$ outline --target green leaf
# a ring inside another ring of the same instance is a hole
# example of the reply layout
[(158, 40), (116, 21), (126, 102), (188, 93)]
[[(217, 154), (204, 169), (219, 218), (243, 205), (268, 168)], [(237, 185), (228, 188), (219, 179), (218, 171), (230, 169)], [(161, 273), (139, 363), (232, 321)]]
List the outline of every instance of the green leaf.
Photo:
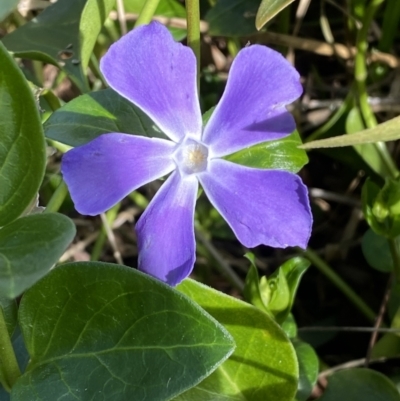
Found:
[(364, 235), (361, 243), (363, 255), (370, 266), (379, 271), (384, 272), (391, 272), (393, 269), (393, 260), (391, 254), (390, 249), (387, 238), (384, 237), (375, 233), (372, 229), (368, 229)]
[[(383, 159), (381, 155), (382, 149), (378, 149), (379, 144), (375, 143), (368, 143), (364, 144), (354, 145), (354, 148), (360, 156), (371, 168), (375, 172), (383, 177), (391, 176), (391, 171), (386, 164)], [(358, 107), (353, 107), (350, 111), (346, 119), (346, 130), (347, 134), (353, 135), (355, 133), (362, 131), (364, 128), (364, 124), (361, 112)]]
[[(186, 19), (186, 12), (185, 7), (176, 0), (160, 0), (154, 15), (159, 16), (163, 16), (169, 18), (179, 18)], [(139, 14), (141, 11), (146, 1), (147, 0), (124, 0), (125, 11), (130, 13), (134, 13)], [(182, 41), (186, 36), (186, 29), (172, 28), (168, 28), (176, 41)]]
[(6, 17), (17, 7), (19, 0), (2, 0), (0, 6), (0, 21), (1, 21)]
[(69, 218), (60, 214), (50, 213), (26, 216), (18, 219), (0, 230), (0, 293), (9, 298), (14, 298), (20, 295), (28, 288), (45, 275), (49, 270), (58, 260), (72, 240), (75, 234), (75, 226)]
[(3, 38), (4, 45), (18, 57), (31, 58), (51, 63), (64, 69), (83, 92), (88, 91), (88, 87), (85, 72), (89, 62), (90, 56), (98, 35), (103, 24), (114, 4), (115, 0), (59, 0), (54, 4), (48, 7), (34, 19)]
[(38, 110), (31, 91), (22, 73), (1, 43), (0, 44), (0, 111), (1, 115), (0, 134), (0, 227), (12, 221), (22, 214), (36, 196), (43, 178), (46, 160), (44, 138)]
[(200, 308), (174, 289), (159, 281), (128, 267), (96, 262), (84, 262), (61, 265), (23, 295), (19, 315), (21, 328), (31, 360), (27, 370), (12, 388), (12, 399), (16, 401), (71, 400), (108, 400), (117, 401), (140, 400), (156, 401), (167, 400), (196, 384), (210, 373), (229, 356), (234, 348), (234, 342), (228, 332)]
[(387, 377), (380, 373), (369, 369), (359, 368), (338, 371), (328, 378), (328, 385), (325, 392), (319, 401), (400, 401), (400, 395), (395, 386)]
[(260, 282), (257, 268), (255, 264), (254, 255), (249, 252), (244, 255), (250, 262), (250, 267), (246, 276), (245, 287), (243, 293), (245, 299), (250, 303), (259, 309), (263, 311), (267, 312), (268, 310), (267, 306), (269, 302), (270, 291), (268, 286), (266, 286), (267, 290), (267, 293), (261, 293)]
[(248, 304), (219, 292), (192, 280), (186, 279), (177, 289), (187, 295), (201, 306), (227, 328), (235, 340), (237, 346), (233, 355), (218, 368), (215, 372), (196, 387), (178, 397), (176, 401), (292, 401), (297, 389), (298, 369), (296, 357), (293, 347), (283, 331), (269, 315)]
[(376, 126), (376, 127), (369, 129), (350, 135), (343, 135), (330, 138), (312, 141), (305, 144), (301, 145), (301, 149), (310, 149), (325, 148), (351, 146), (367, 143), (372, 143), (380, 141), (392, 141), (400, 138), (400, 115), (390, 120)]
[(274, 17), (282, 10), (295, 0), (262, 0), (262, 1), (257, 12), (256, 19), (256, 28), (259, 30), (269, 21)]
[(166, 138), (150, 119), (138, 108), (117, 93), (110, 89), (106, 89), (97, 92), (93, 92), (81, 96), (71, 101), (51, 115), (44, 125), (45, 133), (46, 137), (71, 146), (77, 146), (85, 144), (104, 133), (117, 132), (155, 137)]
[(266, 142), (246, 148), (226, 157), (227, 160), (250, 167), (266, 169), (277, 169), (289, 171), (296, 173), (308, 162), (308, 158), (306, 152), (298, 147), (302, 143), (299, 135), (297, 131), (294, 131), (291, 135), (279, 140), (270, 141)]
[(282, 323), (281, 326), (284, 331), (288, 337), (292, 339), (293, 338), (297, 337), (297, 324), (292, 314), (290, 312), (288, 316)]
[(318, 357), (315, 352), (313, 348), (308, 344), (299, 340), (292, 340), (295, 349), (299, 365), (299, 381), (298, 390), (296, 396), (296, 401), (306, 401), (310, 396), (314, 386), (317, 382), (319, 370), (319, 362)]
[(252, 34), (257, 32), (255, 25), (255, 18), (259, 4), (259, 0), (218, 0), (216, 5), (207, 13), (205, 18), (209, 25), (209, 34), (215, 36), (233, 36), (235, 37)]
[(2, 296), (0, 296), (0, 307), (1, 307), (3, 311), (8, 333), (9, 333), (10, 338), (13, 334), (17, 323), (17, 317), (18, 309), (16, 301), (11, 299), (6, 298)]

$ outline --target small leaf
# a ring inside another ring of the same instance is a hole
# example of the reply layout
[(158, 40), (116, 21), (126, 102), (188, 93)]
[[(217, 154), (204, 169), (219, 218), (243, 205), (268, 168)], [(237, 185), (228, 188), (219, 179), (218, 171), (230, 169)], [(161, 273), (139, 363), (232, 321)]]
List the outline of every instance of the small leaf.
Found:
[(224, 325), (234, 338), (236, 343), (236, 349), (232, 356), (219, 367), (216, 371), (197, 386), (178, 397), (175, 401), (240, 401), (244, 400), (259, 401), (293, 401), (297, 388), (298, 369), (296, 356), (292, 345), (282, 330), (269, 315), (248, 304), (219, 292), (192, 280), (187, 279), (176, 288), (187, 295), (200, 305), (223, 325)]
[(196, 384), (213, 371), (234, 350), (234, 342), (228, 332), (205, 312), (181, 293), (159, 281), (128, 267), (103, 263), (84, 262), (67, 264), (58, 267), (23, 295), (20, 307), (19, 316), (21, 328), (31, 360), (26, 372), (19, 378), (12, 390), (12, 399), (20, 401), (67, 400), (109, 400), (116, 401), (139, 400), (158, 401), (167, 400)]
[(292, 314), (290, 312), (288, 316), (282, 323), (281, 326), (284, 331), (288, 337), (292, 339), (293, 338), (297, 337), (297, 324)]
[(277, 169), (289, 171), (296, 173), (306, 164), (308, 163), (308, 158), (306, 152), (299, 148), (301, 144), (301, 140), (297, 131), (294, 131), (291, 135), (279, 140), (270, 141), (266, 142), (246, 148), (226, 157), (229, 161), (250, 167), (266, 169)]
[(295, 0), (262, 0), (262, 1), (257, 12), (256, 19), (256, 28), (259, 30), (270, 20), (286, 7)]
[(369, 369), (359, 368), (342, 370), (334, 374), (328, 378), (328, 386), (323, 396), (319, 398), (319, 401), (400, 401), (400, 395), (395, 386), (388, 378), (381, 373)]
[(71, 101), (51, 115), (44, 125), (45, 133), (46, 137), (71, 146), (77, 146), (85, 144), (104, 133), (117, 132), (154, 137), (166, 138), (158, 129), (152, 121), (138, 108), (117, 93), (110, 89), (103, 90), (83, 95)]
[(72, 240), (75, 234), (75, 226), (69, 218), (60, 214), (50, 213), (32, 215), (20, 218), (0, 230), (0, 293), (9, 298), (14, 298), (20, 295), (28, 288), (45, 275), (49, 270), (58, 260)]
[(298, 390), (296, 396), (296, 401), (306, 401), (310, 396), (314, 386), (317, 382), (319, 370), (319, 362), (318, 357), (315, 352), (313, 348), (308, 344), (299, 340), (292, 340), (295, 349), (299, 365), (299, 383)]
[(12, 221), (22, 214), (36, 196), (43, 178), (46, 160), (45, 149), (45, 143), (41, 123), (37, 107), (31, 91), (21, 71), (10, 56), (4, 46), (0, 43), (0, 111), (1, 115), (0, 134), (0, 227)]
[(393, 269), (393, 260), (391, 254), (390, 249), (387, 238), (384, 237), (375, 233), (372, 229), (368, 229), (364, 235), (362, 239), (361, 245), (363, 254), (366, 260), (370, 266), (379, 271), (384, 272), (391, 272)]
[(0, 6), (0, 21), (1, 21), (6, 17), (17, 7), (19, 0), (2, 0)]
[(286, 277), (282, 269), (283, 268), (279, 268), (269, 277), (268, 281), (270, 288), (271, 292), (271, 296), (270, 301), (268, 305), (269, 310), (275, 317), (289, 309), (290, 303), (290, 292)]
[(376, 126), (376, 127), (358, 132), (351, 135), (343, 135), (325, 139), (317, 140), (301, 145), (300, 148), (305, 149), (330, 148), (335, 147), (352, 146), (365, 143), (372, 143), (380, 141), (392, 141), (400, 138), (400, 115), (390, 120)]
[(215, 36), (232, 36), (236, 37), (245, 35), (249, 35), (257, 32), (255, 25), (255, 18), (259, 4), (259, 0), (218, 0), (215, 6), (209, 10), (205, 17), (206, 20), (209, 24), (209, 34)]
[(59, 0), (54, 4), (50, 5), (37, 17), (14, 31), (3, 38), (4, 45), (18, 57), (30, 58), (44, 61), (60, 67), (69, 75), (83, 92), (88, 91), (88, 86), (85, 74), (93, 47), (104, 21), (113, 7), (115, 0)]

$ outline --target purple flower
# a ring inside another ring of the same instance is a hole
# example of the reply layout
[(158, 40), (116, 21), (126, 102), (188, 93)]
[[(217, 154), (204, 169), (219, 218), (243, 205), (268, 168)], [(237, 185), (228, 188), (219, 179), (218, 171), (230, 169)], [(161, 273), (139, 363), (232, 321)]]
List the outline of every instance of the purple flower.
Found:
[(242, 49), (233, 62), (226, 88), (221, 100), (204, 129), (196, 88), (196, 61), (191, 49), (175, 42), (166, 27), (154, 22), (135, 29), (113, 44), (101, 61), (101, 69), (107, 81), (112, 88), (144, 111), (170, 140), (115, 133), (104, 134), (92, 141), (65, 154), (62, 163), (62, 172), (77, 210), (82, 214), (96, 215), (107, 210), (134, 190), (151, 181), (171, 173), (136, 225), (139, 253), (139, 269), (172, 285), (176, 285), (191, 273), (195, 259), (194, 212), (199, 182), (213, 205), (228, 223), (240, 242), (248, 248), (263, 244), (275, 247), (299, 246), (305, 248), (310, 235), (312, 220), (306, 188), (297, 175), (284, 171), (249, 168), (226, 161), (222, 157), (255, 144), (285, 137), (295, 129), (294, 119), (285, 107), (300, 96), (302, 92), (298, 73), (280, 54), (264, 46), (254, 45)]

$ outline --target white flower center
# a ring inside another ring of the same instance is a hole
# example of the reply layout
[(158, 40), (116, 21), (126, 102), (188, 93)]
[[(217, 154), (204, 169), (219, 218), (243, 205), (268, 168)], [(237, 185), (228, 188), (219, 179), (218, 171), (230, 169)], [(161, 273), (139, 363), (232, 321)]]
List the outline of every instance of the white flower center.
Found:
[(208, 155), (208, 147), (201, 142), (191, 138), (185, 138), (178, 146), (174, 154), (174, 159), (177, 166), (182, 175), (187, 175), (199, 173), (207, 169)]

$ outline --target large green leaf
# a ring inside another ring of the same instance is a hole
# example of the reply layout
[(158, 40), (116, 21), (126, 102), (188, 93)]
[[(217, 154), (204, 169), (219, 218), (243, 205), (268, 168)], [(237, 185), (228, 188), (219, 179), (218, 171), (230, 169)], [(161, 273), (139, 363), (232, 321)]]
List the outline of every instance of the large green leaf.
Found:
[(259, 4), (259, 0), (218, 0), (217, 4), (207, 13), (205, 18), (209, 25), (209, 34), (216, 36), (238, 36), (249, 35), (257, 32), (255, 25), (255, 18)]
[(279, 169), (293, 172), (297, 172), (308, 162), (308, 158), (306, 152), (298, 147), (302, 144), (298, 131), (294, 131), (291, 135), (279, 140), (270, 141), (246, 148), (226, 157), (227, 160), (240, 164), (251, 167), (267, 169)]
[(194, 385), (212, 372), (234, 349), (233, 339), (226, 330), (194, 303), (174, 289), (131, 268), (104, 263), (85, 262), (67, 264), (57, 268), (23, 295), (19, 315), (20, 323), (31, 361), (26, 371), (12, 389), (12, 401), (74, 400), (151, 401), (168, 400)]
[(345, 370), (334, 373), (328, 380), (328, 386), (323, 396), (318, 401), (400, 401), (400, 395), (395, 386), (387, 377), (380, 373), (369, 369), (358, 368)]
[(0, 6), (0, 21), (2, 21), (13, 9), (17, 7), (19, 0), (2, 0)]
[(0, 306), (3, 311), (8, 333), (9, 333), (10, 338), (13, 334), (17, 323), (17, 317), (18, 309), (17, 304), (15, 300), (6, 298), (7, 297), (0, 296)]
[(73, 100), (52, 114), (46, 122), (44, 126), (46, 137), (53, 139), (71, 146), (78, 146), (86, 143), (94, 139), (104, 133), (117, 132), (155, 137), (165, 137), (158, 129), (155, 125), (141, 110), (112, 90), (106, 89), (97, 92), (93, 92), (79, 97)]
[(182, 292), (199, 304), (223, 325), (224, 325), (234, 338), (237, 346), (232, 356), (218, 368), (215, 372), (196, 387), (178, 397), (176, 401), (292, 401), (297, 389), (298, 369), (296, 356), (292, 345), (280, 327), (267, 314), (248, 304), (219, 292), (192, 280), (185, 280), (177, 289)]
[(330, 138), (312, 141), (302, 145), (301, 148), (306, 149), (328, 148), (335, 147), (351, 146), (360, 144), (371, 143), (381, 141), (392, 141), (400, 138), (400, 115), (390, 120), (376, 126), (376, 127), (358, 132), (351, 135), (343, 135)]
[(32, 215), (20, 218), (0, 230), (0, 293), (9, 298), (15, 298), (45, 275), (49, 270), (57, 261), (72, 240), (75, 234), (75, 226), (69, 218), (60, 214), (50, 213)]
[(54, 4), (48, 7), (37, 17), (8, 35), (2, 40), (7, 48), (19, 57), (23, 57), (41, 60), (60, 66), (67, 72), (82, 91), (87, 91), (88, 87), (85, 74), (93, 47), (103, 24), (116, 0), (59, 0)]
[(257, 12), (256, 19), (256, 26), (259, 31), (269, 20), (271, 20), (275, 16), (283, 9), (295, 0), (262, 0)]
[(1, 43), (0, 44), (0, 112), (1, 117), (0, 126), (0, 227), (10, 222), (22, 214), (35, 197), (40, 186), (44, 173), (46, 159), (45, 152), (45, 143), (38, 110), (31, 91), (22, 73)]

